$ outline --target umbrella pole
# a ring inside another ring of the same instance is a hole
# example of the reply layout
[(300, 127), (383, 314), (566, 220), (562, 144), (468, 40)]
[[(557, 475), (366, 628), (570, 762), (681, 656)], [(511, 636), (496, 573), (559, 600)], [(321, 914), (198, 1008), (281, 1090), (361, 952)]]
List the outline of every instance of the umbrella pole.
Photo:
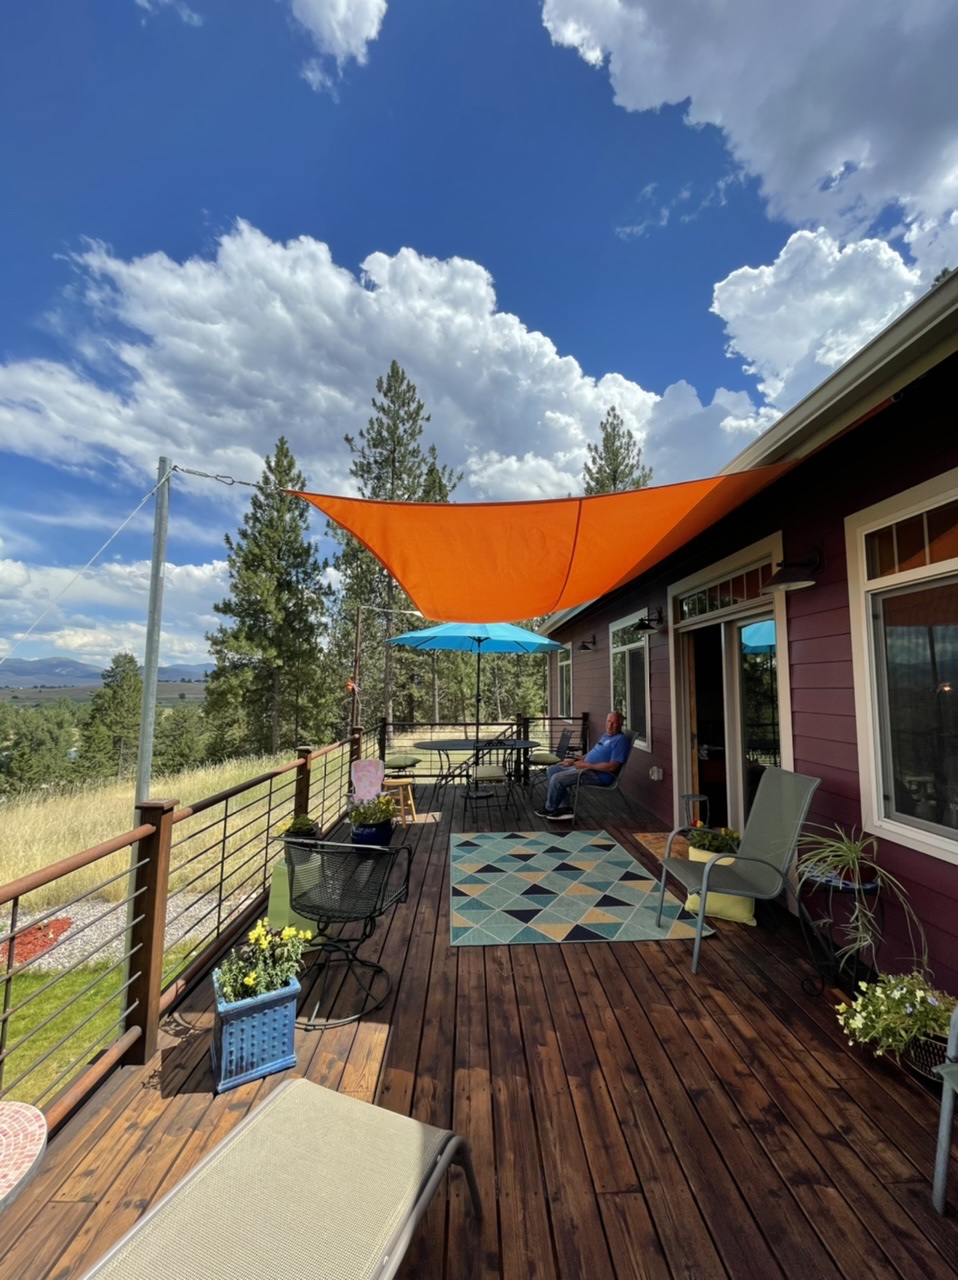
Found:
[(476, 754), (478, 759), (480, 732), (481, 694), (481, 641), (478, 642), (477, 649), (477, 671), (476, 694), (476, 723), (475, 736)]

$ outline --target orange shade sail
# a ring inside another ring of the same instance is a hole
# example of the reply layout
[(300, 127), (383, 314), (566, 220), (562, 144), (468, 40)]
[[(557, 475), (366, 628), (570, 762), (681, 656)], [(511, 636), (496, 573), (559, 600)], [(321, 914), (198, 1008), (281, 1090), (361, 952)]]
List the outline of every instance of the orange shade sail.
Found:
[(639, 576), (783, 474), (792, 464), (786, 463), (710, 478), (607, 495), (517, 503), (451, 504), (394, 503), (293, 491), (353, 535), (390, 571), (426, 619), (444, 622), (504, 622), (544, 615), (584, 604)]

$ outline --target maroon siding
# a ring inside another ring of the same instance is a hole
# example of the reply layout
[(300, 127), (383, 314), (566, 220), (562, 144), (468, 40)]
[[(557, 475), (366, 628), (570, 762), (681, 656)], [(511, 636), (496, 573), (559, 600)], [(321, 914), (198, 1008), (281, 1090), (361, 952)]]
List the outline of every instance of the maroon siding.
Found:
[[(787, 596), (788, 659), (792, 704), (794, 769), (821, 778), (810, 820), (815, 824), (857, 826), (862, 818), (859, 782), (844, 521), (847, 516), (958, 465), (958, 439), (952, 410), (958, 358), (953, 358), (907, 390), (901, 399), (801, 464), (653, 573), (604, 598), (556, 636), (564, 642), (597, 636), (595, 651), (573, 654), (573, 711), (587, 710), (594, 725), (603, 723), (609, 697), (608, 623), (645, 606), (665, 608), (667, 584), (711, 564), (742, 547), (781, 529), (786, 558), (801, 558), (813, 545), (823, 548), (824, 568), (816, 586)], [(932, 965), (939, 984), (958, 994), (958, 865), (880, 840), (879, 861), (901, 880), (928, 933)], [(672, 739), (668, 640), (664, 629), (650, 638), (652, 751), (634, 751), (622, 791), (666, 822), (672, 823)], [(890, 968), (909, 952), (901, 918), (888, 906), (884, 963)], [(664, 769), (661, 783), (648, 778), (653, 764)]]

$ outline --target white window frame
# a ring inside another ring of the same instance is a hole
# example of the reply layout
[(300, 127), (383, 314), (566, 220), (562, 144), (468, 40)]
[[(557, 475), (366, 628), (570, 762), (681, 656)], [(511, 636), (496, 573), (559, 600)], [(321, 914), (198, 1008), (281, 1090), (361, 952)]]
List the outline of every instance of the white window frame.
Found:
[[(573, 676), (572, 645), (564, 647), (556, 653), (557, 673), (557, 684), (555, 704), (555, 715), (560, 718), (572, 719), (573, 693)], [(563, 684), (563, 673), (567, 668), (568, 674), (568, 707), (564, 708), (562, 704)]]
[[(640, 637), (636, 642), (624, 647), (620, 646), (613, 651), (613, 634), (615, 630), (632, 624), (648, 616), (649, 608), (643, 608), (610, 623), (608, 630), (609, 656), (609, 705), (613, 705), (614, 676), (613, 671), (614, 652), (627, 653), (630, 649), (642, 648), (644, 652), (646, 725), (646, 738), (636, 736), (633, 740), (633, 747), (651, 753), (652, 732), (651, 715), (651, 690), (648, 634)], [(627, 662), (626, 666), (627, 682), (631, 679)], [(626, 715), (627, 728), (633, 728)]]
[(845, 518), (854, 689), (858, 745), (859, 777), (862, 810), (861, 825), (868, 834), (889, 839), (902, 846), (958, 865), (958, 839), (919, 830), (882, 814), (882, 780), (879, 739), (881, 729), (878, 702), (878, 679), (872, 638), (870, 596), (915, 583), (930, 582), (958, 572), (958, 557), (869, 580), (865, 550), (866, 535), (954, 499), (958, 490), (958, 467)]
[[(793, 770), (794, 760), (787, 630), (786, 591), (765, 594), (724, 610), (702, 615), (670, 626), (670, 687), (673, 734), (672, 753), (673, 775), (673, 813), (681, 815), (681, 794), (691, 790), (684, 738), (680, 727), (689, 724), (688, 694), (681, 661), (683, 632), (732, 621), (748, 621), (772, 614), (775, 623), (777, 662), (778, 715), (782, 769)], [(670, 585), (668, 589), (668, 617), (675, 617), (675, 599), (740, 574), (761, 563), (776, 564), (783, 559), (782, 535), (780, 530)], [(742, 794), (743, 784), (737, 754), (729, 749), (732, 733), (740, 737), (740, 707), (733, 695), (735, 657), (726, 651), (724, 655), (726, 700), (725, 713), (729, 796), (732, 803), (729, 821), (740, 829), (744, 818), (737, 811), (737, 796)]]

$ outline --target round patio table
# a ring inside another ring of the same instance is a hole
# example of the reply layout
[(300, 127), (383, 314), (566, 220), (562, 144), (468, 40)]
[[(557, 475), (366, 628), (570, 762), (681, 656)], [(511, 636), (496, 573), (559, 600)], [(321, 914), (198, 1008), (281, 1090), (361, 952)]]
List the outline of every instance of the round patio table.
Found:
[(23, 1101), (0, 1102), (0, 1211), (9, 1205), (36, 1171), (46, 1146), (47, 1126), (45, 1117), (39, 1109)]

